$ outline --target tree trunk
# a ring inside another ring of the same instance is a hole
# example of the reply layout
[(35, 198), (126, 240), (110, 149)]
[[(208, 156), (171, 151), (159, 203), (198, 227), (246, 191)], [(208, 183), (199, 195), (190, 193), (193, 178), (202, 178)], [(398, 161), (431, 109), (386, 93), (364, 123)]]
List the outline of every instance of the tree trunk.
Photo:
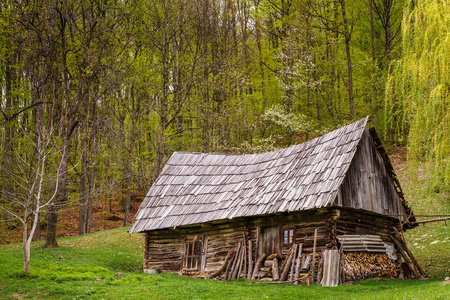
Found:
[(125, 209), (124, 226), (128, 226), (129, 213), (130, 207), (131, 189), (131, 174), (128, 174), (126, 181), (126, 196)]
[[(81, 159), (81, 165), (80, 188), (80, 193), (79, 216), (79, 235), (82, 235), (86, 233), (86, 223), (87, 219), (86, 212), (88, 198), (87, 183), (87, 163), (88, 165), (87, 158), (87, 147), (86, 138), (82, 136), (82, 141), (81, 146), (82, 150)], [(88, 134), (85, 132), (81, 134)]]
[(373, 0), (369, 0), (370, 7), (370, 11), (371, 33), (371, 41), (372, 63), (372, 70), (373, 92), (373, 99), (371, 99), (375, 105), (374, 110), (376, 119), (378, 120), (378, 107), (377, 84), (376, 77), (377, 79), (376, 70), (376, 57), (375, 46), (374, 29), (373, 8)]
[[(2, 193), (0, 199), (4, 201), (6, 207), (12, 207), (13, 205), (10, 200), (13, 187), (7, 179), (9, 176), (5, 170), (10, 170), (14, 165), (13, 159), (14, 147), (14, 131), (15, 124), (11, 116), (11, 112), (13, 108), (12, 86), (13, 78), (13, 72), (11, 59), (8, 58), (5, 67), (5, 110), (4, 137), (3, 152), (1, 174), (3, 178), (1, 178), (2, 184)], [(5, 210), (3, 213), (3, 218), (6, 222), (10, 219), (10, 215)]]
[[(91, 155), (90, 164), (89, 162), (88, 171), (88, 195), (86, 211), (86, 233), (90, 233), (91, 232), (92, 212), (93, 208), (94, 192), (94, 176), (93, 155)], [(91, 148), (91, 152), (93, 151)]]
[[(66, 128), (63, 132), (63, 147), (59, 166), (57, 175), (58, 179), (58, 183), (56, 187), (57, 193), (56, 201), (50, 205), (48, 214), (47, 215), (46, 245), (46, 248), (53, 248), (58, 247), (56, 239), (57, 222), (58, 216), (58, 212), (60, 208), (66, 205), (67, 199), (67, 172), (68, 168), (67, 166), (69, 154), (70, 146), (70, 136), (71, 132), (66, 132), (70, 130)], [(69, 127), (74, 127), (74, 125)]]
[(54, 205), (52, 205), (49, 209), (47, 215), (47, 222), (46, 239), (46, 243), (45, 247), (48, 248), (54, 248), (58, 247), (58, 244), (56, 238), (56, 229), (58, 214), (58, 208)]
[(354, 103), (353, 86), (351, 53), (350, 48), (351, 35), (348, 29), (348, 24), (346, 15), (345, 4), (345, 0), (339, 0), (341, 6), (343, 21), (344, 29), (344, 33), (346, 49), (347, 60), (348, 72), (348, 90), (350, 110), (350, 116), (353, 120), (355, 116)]
[(36, 241), (40, 239), (41, 237), (41, 233), (40, 218), (40, 214), (38, 213), (34, 215), (32, 221), (34, 225), (34, 219), (37, 218), (37, 225), (35, 230), (32, 236), (32, 241)]

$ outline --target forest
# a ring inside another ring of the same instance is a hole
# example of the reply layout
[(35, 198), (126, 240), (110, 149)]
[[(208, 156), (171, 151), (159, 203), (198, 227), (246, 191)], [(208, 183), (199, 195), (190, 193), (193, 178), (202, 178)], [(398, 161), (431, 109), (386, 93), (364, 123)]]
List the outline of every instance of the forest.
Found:
[(46, 247), (57, 247), (56, 235), (59, 211), (75, 207), (79, 212), (79, 235), (91, 232), (92, 205), (96, 199), (111, 197), (114, 192), (121, 192), (125, 213), (124, 225), (132, 223), (128, 215), (132, 192), (140, 192), (143, 196), (174, 151), (242, 153), (261, 153), (303, 142), (358, 119), (367, 116), (388, 147), (405, 147), (410, 165), (427, 164), (430, 189), (435, 192), (449, 191), (450, 185), (450, 1), (416, 0), (153, 0), (3, 0), (0, 4), (0, 230), (7, 230), (12, 222), (24, 227), (24, 246), (41, 235), (40, 229), (44, 223)]

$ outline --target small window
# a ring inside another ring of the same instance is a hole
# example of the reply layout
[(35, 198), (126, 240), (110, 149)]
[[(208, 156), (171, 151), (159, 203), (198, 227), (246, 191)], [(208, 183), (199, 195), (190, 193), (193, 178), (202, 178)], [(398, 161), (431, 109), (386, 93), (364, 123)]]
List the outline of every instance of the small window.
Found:
[(295, 239), (294, 235), (295, 231), (294, 229), (285, 229), (287, 230), (283, 230), (283, 244), (286, 245), (291, 245), (293, 244)]
[(186, 241), (185, 246), (184, 256), (183, 267), (184, 270), (198, 270), (199, 268), (199, 264), (202, 252), (202, 248), (203, 244), (202, 241)]

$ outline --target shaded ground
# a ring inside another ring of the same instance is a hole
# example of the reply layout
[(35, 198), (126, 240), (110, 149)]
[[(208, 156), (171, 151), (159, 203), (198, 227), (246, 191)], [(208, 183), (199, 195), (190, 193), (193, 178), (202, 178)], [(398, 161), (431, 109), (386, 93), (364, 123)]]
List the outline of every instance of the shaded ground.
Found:
[[(91, 228), (91, 232), (116, 228), (124, 226), (124, 218), (125, 214), (123, 206), (119, 198), (117, 197), (111, 199), (98, 199), (93, 202), (93, 211)], [(61, 211), (58, 217), (57, 239), (59, 238), (78, 235), (78, 231), (79, 209), (77, 205), (73, 205), (73, 206)], [(0, 244), (7, 244), (21, 242), (22, 238), (22, 226), (19, 226), (19, 221), (14, 223), (0, 223)], [(144, 193), (136, 193), (131, 197), (130, 209), (129, 226), (132, 223), (134, 216), (138, 209), (144, 197)], [(41, 228), (41, 238), (45, 239), (45, 221), (43, 218)]]

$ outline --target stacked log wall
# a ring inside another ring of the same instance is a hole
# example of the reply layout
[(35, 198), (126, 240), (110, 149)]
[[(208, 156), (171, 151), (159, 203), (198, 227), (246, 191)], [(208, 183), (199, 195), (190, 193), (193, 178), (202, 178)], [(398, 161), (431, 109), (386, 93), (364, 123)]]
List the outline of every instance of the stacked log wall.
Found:
[(154, 235), (146, 234), (145, 237), (144, 265), (144, 269), (158, 269), (165, 272), (176, 272), (180, 271), (181, 267), (183, 251), (183, 240), (175, 237), (160, 235)]
[[(204, 245), (200, 273), (212, 274), (222, 267), (230, 250), (235, 250), (238, 244), (245, 239), (245, 247), (249, 246), (247, 241), (252, 240), (252, 258), (254, 264), (262, 253), (258, 246), (258, 239), (261, 239), (261, 229), (269, 225), (274, 226), (279, 225), (281, 240), (283, 230), (295, 228), (294, 244), (302, 244), (302, 253), (305, 257), (310, 256), (312, 262), (314, 244), (314, 233), (317, 228), (315, 270), (320, 270), (320, 263), (325, 249), (338, 249), (336, 236), (346, 234), (364, 234), (379, 235), (384, 242), (391, 242), (390, 237), (395, 220), (354, 210), (331, 207), (330, 208), (311, 211), (307, 213), (293, 213), (285, 215), (271, 216), (240, 220), (233, 220), (228, 223), (206, 225), (187, 228), (179, 228), (175, 230), (164, 230), (147, 233), (145, 238), (146, 244), (144, 259), (144, 268), (158, 268), (164, 272), (181, 272), (184, 242), (197, 235), (203, 235)], [(280, 264), (286, 260), (292, 245), (285, 245), (281, 242), (281, 253), (282, 257)], [(246, 277), (246, 271), (243, 267), (239, 277)], [(248, 255), (245, 261), (248, 262)]]
[(383, 241), (391, 243), (390, 235), (394, 233), (392, 228), (399, 222), (396, 220), (379, 216), (356, 211), (343, 209), (340, 216), (336, 222), (336, 232), (338, 235), (351, 234), (349, 235), (359, 234), (376, 235), (380, 236)]
[(239, 242), (243, 239), (246, 232), (247, 232), (247, 228), (241, 228), (234, 228), (222, 229), (215, 232), (207, 232), (207, 242), (206, 265), (205, 272), (213, 272), (218, 270), (223, 264), (227, 255), (230, 250), (235, 250)]

